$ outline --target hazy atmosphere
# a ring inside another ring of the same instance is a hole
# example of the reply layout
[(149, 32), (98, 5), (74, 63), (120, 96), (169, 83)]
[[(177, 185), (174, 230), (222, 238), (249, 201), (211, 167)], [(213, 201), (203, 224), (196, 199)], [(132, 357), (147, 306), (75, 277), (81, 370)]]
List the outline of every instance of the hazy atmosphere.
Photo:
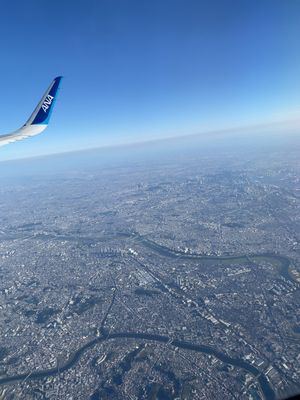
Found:
[(26, 120), (49, 83), (57, 75), (64, 76), (50, 132), (14, 146), (1, 149), (0, 159), (23, 157), (153, 139), (263, 123), (300, 119), (300, 26), (299, 21), (300, 5), (299, 1), (197, 1), (165, 0), (161, 1), (111, 0), (98, 1), (88, 0), (42, 2), (30, 0), (25, 2), (3, 2), (0, 18), (1, 48), (1, 134), (20, 127)]
[(0, 14), (1, 66), (0, 205), (0, 400), (284, 400), (300, 392), (300, 103), (300, 1), (170, 1), (30, 1), (2, 1)]

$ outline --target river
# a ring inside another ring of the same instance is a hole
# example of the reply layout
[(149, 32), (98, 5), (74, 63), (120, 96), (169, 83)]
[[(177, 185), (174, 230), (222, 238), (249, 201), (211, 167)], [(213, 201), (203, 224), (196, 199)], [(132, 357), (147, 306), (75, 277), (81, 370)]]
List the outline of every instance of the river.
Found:
[[(266, 400), (275, 400), (275, 395), (274, 390), (267, 379), (259, 369), (252, 365), (241, 359), (233, 358), (209, 346), (179, 340), (160, 335), (138, 332), (116, 332), (108, 334), (110, 336), (101, 336), (91, 340), (73, 352), (67, 360), (58, 367), (38, 371), (0, 378), (0, 385), (10, 384), (27, 380), (41, 379), (56, 375), (74, 367), (82, 355), (89, 349), (100, 343), (114, 339), (120, 339), (124, 338), (133, 339), (145, 340), (163, 343), (168, 343), (173, 346), (187, 350), (212, 355), (224, 363), (240, 368), (248, 372), (255, 377)], [(207, 261), (219, 261), (248, 262), (252, 259), (260, 259), (279, 264), (279, 268), (278, 272), (287, 279), (294, 281), (288, 272), (288, 268), (290, 264), (289, 260), (282, 256), (271, 254), (253, 254), (250, 256), (243, 255), (235, 256), (210, 256), (191, 254), (173, 250), (158, 244), (142, 237), (138, 236), (140, 243), (164, 256), (171, 257), (179, 257), (189, 259), (195, 259)]]

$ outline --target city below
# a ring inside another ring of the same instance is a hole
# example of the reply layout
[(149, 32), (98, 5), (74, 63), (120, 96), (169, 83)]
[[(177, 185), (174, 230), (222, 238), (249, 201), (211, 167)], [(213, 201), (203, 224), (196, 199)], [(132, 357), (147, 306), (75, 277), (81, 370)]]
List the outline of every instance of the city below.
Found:
[[(150, 144), (148, 149), (120, 150), (121, 155), (108, 162), (103, 150), (90, 153), (2, 163), (0, 194), (0, 311), (0, 399), (117, 399), (157, 399), (276, 400), (300, 392), (300, 316), (299, 312), (300, 290), (300, 188), (299, 144), (293, 145), (272, 144), (270, 151), (266, 145), (230, 144), (226, 147), (201, 144), (176, 146), (163, 153), (162, 149)], [(20, 171), (8, 175), (11, 166)]]

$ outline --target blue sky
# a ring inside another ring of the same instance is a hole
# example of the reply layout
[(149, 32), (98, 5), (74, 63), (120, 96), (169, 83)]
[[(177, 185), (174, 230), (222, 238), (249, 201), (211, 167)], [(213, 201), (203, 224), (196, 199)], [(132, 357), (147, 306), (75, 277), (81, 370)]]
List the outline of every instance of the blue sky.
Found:
[(100, 0), (46, 1), (28, 0), (23, 2), (12, 0), (2, 4), (0, 18), (1, 63), (0, 67), (1, 93), (0, 97), (1, 117), (0, 133), (6, 133), (17, 128), (24, 123), (54, 76), (63, 75), (64, 79), (49, 127), (42, 135), (1, 148), (1, 159), (29, 156), (195, 133), (208, 130), (299, 117), (300, 113), (300, 1), (228, 0), (210, 1), (192, 0)]

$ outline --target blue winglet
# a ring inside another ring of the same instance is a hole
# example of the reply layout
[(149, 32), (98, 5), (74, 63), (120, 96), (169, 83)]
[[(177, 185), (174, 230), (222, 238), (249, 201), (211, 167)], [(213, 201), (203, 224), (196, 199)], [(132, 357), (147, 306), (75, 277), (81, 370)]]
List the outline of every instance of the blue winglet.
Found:
[(55, 78), (49, 87), (36, 108), (31, 116), (25, 125), (36, 125), (40, 124), (43, 125), (47, 125), (53, 109), (53, 107), (60, 84), (62, 77), (60, 76)]

